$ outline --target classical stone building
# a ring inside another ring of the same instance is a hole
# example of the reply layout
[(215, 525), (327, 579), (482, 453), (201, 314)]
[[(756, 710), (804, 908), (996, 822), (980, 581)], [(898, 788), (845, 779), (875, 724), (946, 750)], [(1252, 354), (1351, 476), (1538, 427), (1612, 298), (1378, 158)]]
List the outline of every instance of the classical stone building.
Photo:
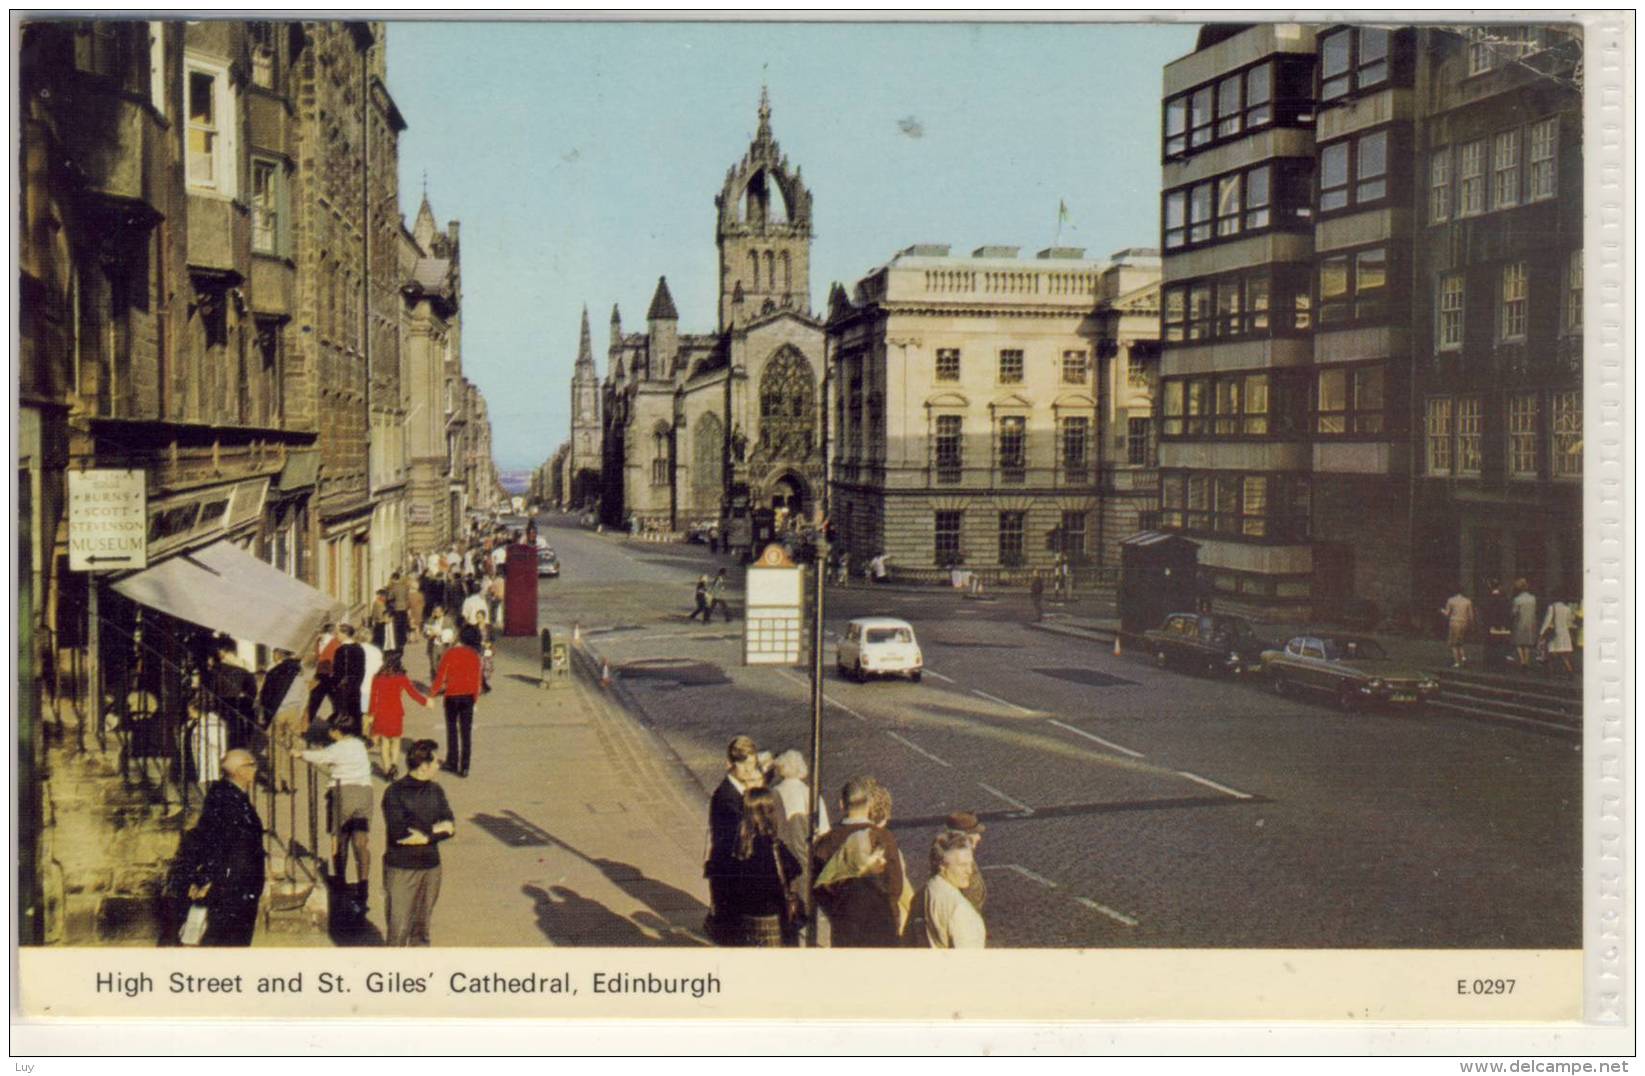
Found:
[(712, 334), (683, 334), (666, 279), (660, 279), (647, 312), (645, 333), (624, 334), (619, 310), (613, 307), (608, 370), (602, 393), (602, 518), (610, 525), (622, 525), (631, 517), (645, 525), (677, 530), (697, 520), (742, 519), (763, 508), (781, 514), (808, 513), (818, 499), (824, 474), (820, 427), (824, 329), (809, 307), (809, 260), (813, 201), (797, 166), (791, 166), (772, 135), (769, 101), (762, 95), (757, 132), (742, 159), (730, 169), (716, 201), (719, 262), (718, 327)]
[[(1015, 579), (1022, 569), (1050, 566), (1061, 551), (1077, 564), (1118, 560), (1112, 545), (1133, 531), (1153, 506), (1151, 396), (1158, 262), (1152, 251), (1124, 251), (1110, 264), (1084, 259), (1082, 251), (1053, 247), (1026, 261), (1012, 247), (984, 246), (968, 257), (950, 255), (947, 246), (918, 244), (855, 284), (852, 295), (836, 285), (830, 300), (828, 330), (834, 357), (830, 454), (833, 464), (830, 519), (854, 566), (883, 551), (899, 578), (935, 579), (959, 565), (992, 579)], [(1105, 488), (1124, 504), (1103, 505)]]
[(405, 307), (402, 343), (408, 384), (406, 427), (409, 480), (406, 511), (407, 545), (414, 553), (443, 547), (460, 531), (463, 509), (459, 444), (466, 419), (462, 390), (460, 228), (455, 220), (441, 230), (425, 193), (411, 231), (401, 228), (398, 241), (399, 270)]

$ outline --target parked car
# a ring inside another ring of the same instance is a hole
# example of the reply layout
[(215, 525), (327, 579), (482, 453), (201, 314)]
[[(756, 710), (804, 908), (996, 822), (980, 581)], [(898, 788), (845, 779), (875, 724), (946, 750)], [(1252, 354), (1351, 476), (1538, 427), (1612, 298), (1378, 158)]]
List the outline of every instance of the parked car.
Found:
[(1144, 632), (1144, 641), (1159, 667), (1178, 666), (1217, 675), (1225, 673), (1236, 676), (1256, 669), (1267, 644), (1258, 638), (1249, 621), (1237, 616), (1220, 614), (1173, 613), (1166, 617), (1160, 628)]
[(1311, 634), (1292, 637), (1282, 649), (1267, 650), (1261, 655), (1262, 667), (1275, 693), (1285, 695), (1295, 690), (1316, 692), (1333, 699), (1345, 712), (1371, 705), (1419, 706), (1440, 691), (1438, 681), (1427, 673), (1395, 664), (1376, 640), (1358, 636), (1339, 634)]
[(837, 666), (840, 674), (862, 682), (871, 676), (904, 675), (914, 682), (920, 681), (923, 668), (923, 656), (911, 625), (903, 620), (886, 617), (866, 617), (852, 620), (837, 648)]
[(558, 577), (560, 573), (560, 564), (556, 555), (551, 548), (538, 548), (537, 573), (539, 577)]

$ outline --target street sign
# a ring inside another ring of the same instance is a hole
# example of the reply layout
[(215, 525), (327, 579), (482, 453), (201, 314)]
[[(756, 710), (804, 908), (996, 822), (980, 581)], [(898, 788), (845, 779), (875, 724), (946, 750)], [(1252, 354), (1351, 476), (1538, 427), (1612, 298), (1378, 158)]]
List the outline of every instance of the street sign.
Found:
[(74, 571), (98, 571), (145, 568), (147, 564), (146, 476), (142, 470), (95, 469), (68, 472), (68, 528), (69, 568)]
[(797, 664), (801, 657), (803, 600), (802, 573), (779, 545), (773, 544), (767, 548), (747, 571), (745, 581), (745, 665)]

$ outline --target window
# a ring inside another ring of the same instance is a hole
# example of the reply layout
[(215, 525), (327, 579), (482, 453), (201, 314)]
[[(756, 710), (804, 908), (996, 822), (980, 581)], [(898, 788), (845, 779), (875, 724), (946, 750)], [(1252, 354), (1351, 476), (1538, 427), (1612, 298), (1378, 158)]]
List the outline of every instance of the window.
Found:
[(1464, 326), (1464, 275), (1459, 273), (1443, 275), (1439, 281), (1437, 306), (1437, 347), (1441, 350), (1455, 350), (1462, 345)]
[(1168, 100), (1166, 104), (1165, 127), (1165, 155), (1169, 157), (1184, 153), (1187, 147), (1187, 106), (1188, 102), (1186, 97), (1176, 97)]
[(1063, 463), (1066, 473), (1071, 477), (1084, 477), (1089, 464), (1090, 419), (1086, 416), (1070, 416), (1062, 419), (1061, 440)]
[(1236, 173), (1217, 179), (1216, 184), (1216, 233), (1219, 237), (1239, 234), (1241, 220), (1240, 175)]
[(948, 348), (939, 348), (936, 353), (935, 380), (949, 382), (959, 381), (960, 377), (960, 349)]
[(1270, 64), (1263, 63), (1246, 71), (1245, 94), (1245, 126), (1252, 127), (1267, 124), (1272, 116), (1270, 105), (1272, 97), (1272, 70)]
[(1197, 243), (1209, 240), (1212, 235), (1212, 225), (1213, 183), (1207, 182), (1193, 186), (1190, 196), (1190, 241)]
[(1224, 78), (1218, 82), (1216, 102), (1217, 114), (1216, 133), (1218, 138), (1224, 138), (1239, 134), (1243, 125), (1243, 112), (1241, 102), (1244, 77), (1238, 73)]
[(1210, 476), (1203, 474), (1190, 474), (1187, 479), (1187, 495), (1188, 511), (1186, 518), (1186, 525), (1189, 529), (1202, 530), (1209, 529), (1211, 525), (1211, 514), (1209, 510), (1210, 496)]
[(1485, 41), (1476, 41), (1469, 46), (1468, 57), (1468, 74), (1471, 76), (1485, 73), (1496, 66), (1496, 58), (1493, 46)]
[(1267, 534), (1268, 488), (1268, 479), (1263, 476), (1246, 476), (1243, 480), (1240, 512), (1242, 533), (1248, 536), (1262, 537)]
[(963, 562), (961, 535), (963, 524), (964, 511), (936, 511), (934, 522), (934, 537), (935, 559), (937, 566), (946, 567)]
[(1448, 475), (1452, 470), (1453, 402), (1449, 397), (1430, 398), (1426, 405), (1426, 472), (1431, 475)]
[(1459, 187), (1459, 201), (1457, 212), (1458, 218), (1476, 215), (1484, 212), (1484, 171), (1485, 143), (1483, 139), (1466, 143), (1461, 147), (1458, 171)]
[(1186, 214), (1187, 192), (1183, 190), (1166, 192), (1164, 199), (1164, 245), (1168, 250), (1183, 246), (1186, 241)]
[(217, 187), (219, 167), (217, 77), (214, 73), (191, 69), (188, 73), (187, 88), (188, 97), (187, 170), (188, 181), (192, 186)]
[(1245, 306), (1247, 323), (1251, 331), (1260, 332), (1269, 329), (1270, 280), (1266, 275), (1256, 275), (1245, 278)]
[(1583, 275), (1582, 250), (1578, 249), (1571, 252), (1566, 275), (1566, 289), (1564, 309), (1564, 326), (1567, 332), (1577, 333), (1582, 331), (1583, 321)]
[(1499, 316), (1500, 336), (1503, 341), (1523, 340), (1526, 334), (1527, 293), (1528, 289), (1526, 264), (1522, 261), (1505, 265), (1502, 272), (1501, 299)]
[(1552, 473), (1555, 478), (1578, 478), (1582, 476), (1583, 418), (1580, 392), (1574, 391), (1554, 392), (1551, 397), (1552, 443)]
[[(1224, 76), (1213, 83), (1168, 99), (1165, 104), (1164, 127), (1164, 156), (1173, 157), (1214, 142), (1238, 136), (1249, 129), (1266, 125), (1273, 121), (1274, 73), (1272, 61), (1264, 61), (1245, 70)], [(1292, 87), (1290, 96), (1304, 99), (1311, 95), (1308, 87)]]
[(1554, 197), (1557, 189), (1556, 165), (1558, 118), (1551, 118), (1532, 125), (1530, 131), (1529, 200), (1534, 201)]
[(1061, 515), (1061, 519), (1059, 531), (1061, 551), (1068, 555), (1071, 562), (1078, 564), (1084, 562), (1086, 551), (1086, 513), (1082, 511), (1064, 511)]
[(1003, 480), (1020, 482), (1024, 479), (1026, 463), (1026, 418), (1022, 416), (1003, 416), (1000, 421), (999, 463)]
[(1162, 313), (1162, 328), (1164, 341), (1172, 342), (1181, 342), (1185, 336), (1187, 317), (1187, 294), (1184, 288), (1173, 287), (1165, 289)]
[[(1164, 383), (1165, 415), (1164, 434), (1178, 437), (1185, 432), (1191, 436), (1216, 435), (1220, 436), (1263, 435), (1269, 433), (1270, 375), (1263, 373), (1223, 375), (1215, 378), (1169, 379)], [(1146, 424), (1139, 429), (1143, 437), (1151, 430)], [(1182, 416), (1185, 409), (1188, 416), (1185, 423)]]
[(246, 24), (250, 43), (251, 71), (253, 85), (271, 89), (275, 83), (275, 23), (267, 21), (252, 21)]
[(1184, 396), (1186, 383), (1181, 380), (1167, 380), (1163, 383), (1164, 411), (1164, 421), (1161, 433), (1167, 436), (1181, 436), (1184, 431)]
[(1213, 286), (1210, 282), (1197, 282), (1189, 287), (1189, 314), (1188, 337), (1191, 341), (1210, 337), (1212, 333), (1213, 304), (1212, 300)]
[(1269, 430), (1269, 374), (1251, 374), (1244, 377), (1243, 394), (1243, 414), (1240, 432), (1247, 435), (1266, 435)]
[(1215, 284), (1217, 307), (1216, 335), (1227, 338), (1242, 335), (1244, 328), (1242, 313), (1244, 293), (1243, 281), (1236, 277), (1222, 279)]
[(1375, 247), (1348, 254), (1333, 255), (1320, 261), (1319, 279), (1320, 322), (1322, 326), (1350, 321), (1374, 321), (1382, 318), (1386, 311), (1385, 300), (1388, 288), (1388, 267), (1385, 247)]
[(1387, 195), (1387, 179), (1389, 134), (1385, 129), (1345, 140), (1326, 145), (1321, 152), (1319, 209), (1324, 212), (1345, 208), (1351, 203), (1358, 205), (1380, 200)]
[(281, 167), (278, 162), (267, 159), (253, 158), (251, 167), (252, 175), (252, 249), (256, 252), (270, 254), (281, 253), (282, 225), (281, 201), (283, 196)]
[(1242, 381), (1236, 378), (1219, 378), (1214, 382), (1215, 388), (1213, 396), (1215, 412), (1214, 431), (1218, 434), (1234, 434), (1239, 432)]
[(1067, 350), (1062, 353), (1062, 383), (1067, 384), (1087, 384), (1089, 370), (1089, 359), (1088, 352), (1084, 350)]
[(1126, 378), (1128, 387), (1147, 390), (1150, 386), (1150, 371), (1143, 347), (1134, 344), (1126, 349)]
[(1384, 369), (1381, 364), (1350, 368), (1337, 367), (1320, 370), (1317, 375), (1317, 405), (1316, 432), (1323, 434), (1371, 434), (1383, 432), (1384, 424)]
[(1520, 200), (1520, 131), (1516, 129), (1496, 134), (1494, 139), (1492, 181), (1492, 207), (1498, 209), (1516, 206)]
[(1508, 397), (1508, 472), (1510, 477), (1523, 478), (1535, 478), (1538, 471), (1538, 398), (1535, 393), (1516, 393)]
[(1355, 433), (1379, 433), (1383, 431), (1383, 413), (1385, 404), (1384, 381), (1384, 367), (1380, 365), (1356, 367), (1352, 375), (1353, 393), (1353, 428)]
[(1212, 140), (1212, 97), (1213, 91), (1209, 85), (1193, 92), (1190, 98), (1190, 142), (1192, 146), (1197, 147), (1207, 144)]
[(1244, 174), (1244, 227), (1249, 230), (1269, 226), (1271, 197), (1270, 180), (1271, 174), (1269, 166), (1265, 165), (1250, 170)]
[(956, 483), (961, 481), (963, 469), (962, 415), (938, 415), (936, 421), (935, 461), (937, 481), (943, 483)]
[(998, 379), (1000, 383), (1021, 383), (1024, 375), (1024, 354), (1022, 350), (1014, 349), (1000, 350), (999, 357), (999, 374)]
[(1149, 466), (1151, 462), (1151, 432), (1152, 420), (1148, 417), (1130, 417), (1127, 423), (1127, 462), (1133, 466)]
[(1442, 222), (1448, 219), (1450, 210), (1451, 188), (1451, 162), (1449, 146), (1435, 150), (1430, 159), (1430, 222)]
[(1371, 27), (1351, 27), (1334, 31), (1320, 39), (1321, 100), (1329, 101), (1385, 83), (1388, 79), (1389, 31)]
[(1321, 433), (1341, 434), (1347, 431), (1348, 371), (1341, 368), (1332, 368), (1319, 371), (1317, 377), (1317, 431)]
[(1203, 436), (1210, 432), (1209, 426), (1210, 404), (1210, 382), (1205, 380), (1195, 380), (1187, 383), (1187, 433), (1192, 436)]
[(1288, 537), (1297, 540), (1307, 540), (1311, 535), (1311, 479), (1306, 476), (1292, 476), (1286, 483), (1288, 496), (1285, 507), (1286, 515), (1285, 521)]
[(1161, 496), (1162, 510), (1160, 516), (1160, 525), (1166, 528), (1179, 529), (1185, 526), (1184, 505), (1185, 476), (1178, 474), (1161, 476)]
[(1022, 511), (1005, 511), (999, 513), (999, 563), (1003, 566), (1021, 566), (1024, 562), (1024, 526), (1026, 513)]
[(654, 431), (654, 451), (651, 480), (654, 486), (665, 486), (669, 483), (671, 455), (670, 436), (666, 428), (660, 428)]
[(1456, 466), (1457, 473), (1463, 475), (1478, 475), (1481, 470), (1482, 454), (1483, 400), (1479, 397), (1463, 397), (1458, 399), (1456, 407), (1457, 443)]

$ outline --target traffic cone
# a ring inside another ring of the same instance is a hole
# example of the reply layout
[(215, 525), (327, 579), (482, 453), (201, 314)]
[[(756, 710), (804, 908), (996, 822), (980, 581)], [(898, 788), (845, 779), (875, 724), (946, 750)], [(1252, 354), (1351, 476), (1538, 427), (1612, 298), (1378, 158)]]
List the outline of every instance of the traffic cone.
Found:
[(600, 681), (602, 688), (610, 688), (612, 681), (609, 659), (602, 659)]
[(580, 621), (574, 621), (572, 636), (572, 641), (573, 645), (581, 645), (581, 640)]
[(1122, 647), (1120, 634), (1116, 633), (1114, 640), (1113, 656), (1118, 657), (1122, 656)]

